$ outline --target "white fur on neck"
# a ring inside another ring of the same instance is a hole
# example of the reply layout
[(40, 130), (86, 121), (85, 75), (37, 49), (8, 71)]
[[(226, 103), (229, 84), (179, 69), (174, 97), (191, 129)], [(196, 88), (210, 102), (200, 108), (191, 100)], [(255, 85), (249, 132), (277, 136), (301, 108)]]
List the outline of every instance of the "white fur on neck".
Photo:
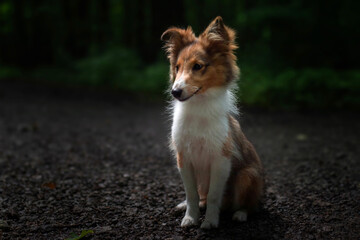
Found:
[(181, 151), (184, 156), (196, 154), (197, 150), (204, 154), (206, 153), (211, 154), (218, 153), (222, 148), (229, 131), (229, 127), (228, 118), (229, 114), (237, 114), (236, 100), (231, 90), (225, 87), (221, 87), (210, 89), (202, 94), (196, 95), (184, 102), (175, 101), (173, 108), (172, 140), (176, 147), (176, 151)]

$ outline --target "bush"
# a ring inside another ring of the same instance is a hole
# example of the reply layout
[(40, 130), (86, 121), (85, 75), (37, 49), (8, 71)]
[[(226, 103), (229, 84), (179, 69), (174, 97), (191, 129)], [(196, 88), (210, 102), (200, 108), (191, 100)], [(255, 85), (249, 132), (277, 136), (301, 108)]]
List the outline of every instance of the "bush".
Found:
[(130, 92), (140, 92), (149, 93), (155, 95), (163, 92), (166, 87), (168, 80), (168, 64), (160, 62), (144, 67), (142, 62), (138, 56), (133, 51), (120, 48), (116, 48), (108, 51), (101, 55), (75, 61), (72, 68), (49, 68), (43, 67), (31, 72), (32, 78), (64, 84), (72, 86), (83, 86), (98, 87), (98, 86)]
[[(352, 109), (359, 109), (360, 103), (360, 71), (358, 70), (340, 72), (329, 69), (287, 69), (277, 73), (264, 69), (260, 70), (252, 65), (241, 67), (242, 70), (239, 95), (243, 105), (270, 108), (293, 109), (347, 108)], [(100, 55), (76, 61), (63, 68), (49, 68), (43, 67), (21, 75), (21, 70), (3, 67), (0, 71), (0, 78), (9, 77), (25, 77), (39, 80), (46, 83), (53, 83), (60, 85), (101, 87), (139, 94), (143, 94), (154, 97), (162, 96), (168, 84), (168, 74), (169, 68), (168, 63), (160, 62), (151, 65), (145, 66), (138, 55), (132, 50), (121, 48), (112, 48)]]
[(11, 78), (13, 78), (21, 76), (21, 72), (20, 69), (13, 67), (5, 66), (1, 66), (0, 69), (0, 79)]
[(122, 49), (110, 49), (110, 50), (99, 56), (84, 59), (79, 61), (75, 63), (76, 81), (80, 83), (84, 83), (92, 85), (104, 85), (113, 87), (117, 87), (126, 86), (126, 83), (130, 83), (138, 78), (139, 71), (138, 70), (141, 66), (141, 62), (137, 55), (130, 50)]
[(258, 106), (270, 108), (283, 108), (287, 109), (300, 108), (304, 108), (308, 109), (315, 108), (345, 108), (343, 107), (358, 108), (360, 105), (360, 71), (355, 71), (337, 72), (330, 69), (310, 69), (296, 70), (292, 69), (286, 70), (277, 74), (272, 74), (268, 72), (260, 72), (253, 68), (245, 68), (241, 81), (241, 89), (243, 103), (246, 105)]

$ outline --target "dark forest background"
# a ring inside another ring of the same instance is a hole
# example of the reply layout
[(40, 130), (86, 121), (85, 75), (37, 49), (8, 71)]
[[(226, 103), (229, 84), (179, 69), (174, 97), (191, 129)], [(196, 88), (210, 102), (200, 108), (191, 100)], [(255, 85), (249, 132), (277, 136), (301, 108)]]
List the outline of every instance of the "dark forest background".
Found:
[(236, 30), (239, 47), (237, 51), (238, 63), (242, 71), (239, 95), (243, 105), (271, 108), (294, 109), (326, 109), (330, 108), (347, 109), (360, 109), (360, 13), (360, 1), (346, 0), (341, 1), (329, 0), (312, 1), (308, 0), (233, 0), (165, 1), (135, 0), (127, 1), (105, 0), (75, 0), (71, 1), (41, 0), (1, 0), (0, 7), (0, 79), (39, 82), (46, 84), (113, 89), (134, 94), (144, 93), (148, 96), (156, 98), (163, 96), (168, 80), (168, 66), (160, 39), (161, 34), (170, 26), (184, 27), (191, 25), (198, 35), (213, 18), (219, 15), (223, 17), (225, 23)]

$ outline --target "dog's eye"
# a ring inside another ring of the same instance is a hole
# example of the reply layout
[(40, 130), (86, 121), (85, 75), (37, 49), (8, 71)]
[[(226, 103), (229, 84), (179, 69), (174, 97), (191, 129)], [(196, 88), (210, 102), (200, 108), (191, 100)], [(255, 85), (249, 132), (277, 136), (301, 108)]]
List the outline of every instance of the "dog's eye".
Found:
[(200, 70), (203, 66), (200, 64), (196, 64), (193, 66), (193, 70), (198, 71), (196, 70)]
[(178, 64), (175, 68), (175, 72), (177, 73), (179, 69), (179, 68)]

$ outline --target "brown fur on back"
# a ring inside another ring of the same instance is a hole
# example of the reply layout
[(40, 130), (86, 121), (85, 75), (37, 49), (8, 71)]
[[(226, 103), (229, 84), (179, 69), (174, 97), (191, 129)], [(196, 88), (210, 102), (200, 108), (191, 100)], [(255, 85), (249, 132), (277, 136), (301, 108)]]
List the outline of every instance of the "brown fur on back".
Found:
[(236, 158), (233, 154), (232, 161), (232, 169), (227, 184), (227, 189), (224, 195), (223, 206), (225, 208), (231, 207), (235, 210), (244, 208), (251, 211), (256, 208), (261, 198), (263, 191), (264, 180), (263, 179), (263, 170), (262, 165), (253, 145), (248, 140), (242, 131), (238, 121), (233, 117), (229, 115), (229, 121), (231, 129), (230, 136), (233, 141), (233, 151), (240, 151), (241, 155), (241, 159)]

